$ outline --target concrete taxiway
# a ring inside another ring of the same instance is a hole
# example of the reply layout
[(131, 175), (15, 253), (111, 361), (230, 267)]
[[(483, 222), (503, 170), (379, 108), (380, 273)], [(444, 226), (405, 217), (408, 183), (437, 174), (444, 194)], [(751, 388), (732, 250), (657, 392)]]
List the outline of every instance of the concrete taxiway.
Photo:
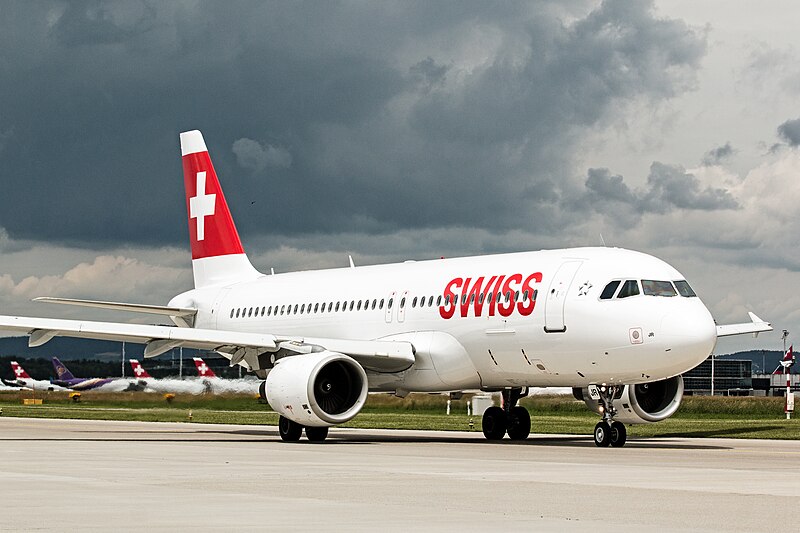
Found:
[(633, 439), (622, 449), (597, 449), (590, 437), (533, 435), (526, 443), (491, 443), (474, 433), (333, 429), (325, 444), (282, 443), (273, 427), (2, 418), (0, 422), (0, 497), (4, 511), (0, 530), (195, 530), (244, 529), (353, 531), (500, 530), (640, 531), (644, 529), (695, 531), (748, 531), (786, 528), (784, 507), (794, 506), (800, 494), (800, 442), (720, 439)]

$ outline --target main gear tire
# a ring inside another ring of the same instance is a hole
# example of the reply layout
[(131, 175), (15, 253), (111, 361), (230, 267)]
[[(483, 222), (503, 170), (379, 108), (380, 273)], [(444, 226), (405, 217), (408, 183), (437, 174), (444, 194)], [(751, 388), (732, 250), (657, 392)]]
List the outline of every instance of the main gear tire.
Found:
[(484, 435), (488, 440), (501, 440), (505, 435), (507, 428), (507, 419), (505, 411), (502, 408), (495, 406), (490, 407), (484, 412), (482, 420), (482, 427)]
[(523, 440), (527, 439), (530, 433), (531, 425), (531, 420), (529, 412), (523, 406), (515, 406), (509, 412), (507, 420), (507, 431), (508, 435), (511, 440)]

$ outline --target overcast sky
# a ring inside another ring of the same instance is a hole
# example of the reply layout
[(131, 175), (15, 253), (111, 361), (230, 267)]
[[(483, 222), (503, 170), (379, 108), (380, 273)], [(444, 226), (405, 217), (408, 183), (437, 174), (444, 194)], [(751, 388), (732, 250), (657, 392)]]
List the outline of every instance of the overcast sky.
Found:
[[(350, 253), (358, 264), (583, 245), (609, 244), (655, 254), (682, 271), (720, 323), (744, 322), (750, 309), (780, 328), (800, 333), (795, 291), (800, 284), (800, 223), (795, 213), (800, 199), (800, 38), (796, 29), (800, 6), (795, 2), (672, 1), (666, 2), (274, 2), (3, 2), (0, 6), (0, 301), (3, 314), (98, 318), (102, 315), (29, 303), (31, 297), (47, 295), (162, 303), (191, 284), (178, 132), (202, 129), (245, 245), (258, 269), (282, 271), (346, 265)], [(718, 353), (747, 348), (781, 348), (779, 333), (719, 342)]]

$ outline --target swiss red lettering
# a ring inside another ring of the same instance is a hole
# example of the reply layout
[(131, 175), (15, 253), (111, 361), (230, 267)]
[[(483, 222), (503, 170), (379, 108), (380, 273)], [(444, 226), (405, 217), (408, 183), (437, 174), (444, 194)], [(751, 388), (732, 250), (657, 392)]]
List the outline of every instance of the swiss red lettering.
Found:
[(439, 308), (440, 316), (445, 319), (451, 319), (456, 309), (456, 303), (457, 295), (454, 290), (462, 285), (463, 281), (462, 278), (455, 278), (449, 282), (445, 289), (443, 306), (442, 304)]
[[(533, 312), (536, 302), (537, 289), (533, 287), (533, 283), (540, 283), (542, 280), (542, 272), (537, 272), (528, 276), (523, 282), (521, 292), (522, 290), (522, 300), (517, 305), (518, 312), (523, 316), (528, 316)], [(527, 292), (527, 303), (525, 296)]]
[(511, 315), (515, 306), (515, 297), (516, 285), (522, 282), (522, 274), (513, 274), (506, 279), (502, 289), (502, 297), (501, 301), (498, 305), (498, 310), (501, 316), (506, 317)]
[(497, 295), (500, 289), (502, 283), (506, 275), (501, 275), (498, 279), (492, 290), (491, 295), (492, 297), (489, 303), (489, 309), (488, 313), (490, 317), (495, 315), (495, 311), (497, 299)]
[(469, 283), (470, 278), (467, 278), (462, 289), (462, 297), (460, 309), (462, 318), (468, 315), (470, 305), (473, 304), (475, 316), (480, 316), (482, 311), (483, 303), (480, 297), (483, 286), (484, 276), (477, 278), (470, 288)]
[(484, 304), (488, 304), (488, 316), (495, 316), (495, 312), (504, 317), (511, 316), (515, 310), (522, 316), (527, 316), (531, 315), (535, 307), (537, 292), (536, 285), (542, 281), (543, 276), (541, 272), (535, 272), (523, 279), (523, 275), (519, 273), (509, 275), (491, 276), (487, 281), (485, 276), (478, 277), (473, 281), (472, 277), (462, 278), (454, 278), (446, 286), (443, 295), (444, 299), (439, 308), (439, 314), (444, 320), (454, 317), (457, 308), (461, 317), (469, 317), (471, 308), (475, 317), (483, 316)]

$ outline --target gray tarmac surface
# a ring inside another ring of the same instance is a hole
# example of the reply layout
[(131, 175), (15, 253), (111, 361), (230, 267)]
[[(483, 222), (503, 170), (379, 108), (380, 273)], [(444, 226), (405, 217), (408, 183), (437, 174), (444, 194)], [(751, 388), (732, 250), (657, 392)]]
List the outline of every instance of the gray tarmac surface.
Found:
[(748, 531), (787, 528), (783, 506), (794, 508), (800, 496), (800, 441), (668, 438), (632, 440), (623, 448), (596, 449), (590, 437), (534, 435), (525, 443), (489, 443), (476, 433), (332, 429), (327, 443), (281, 443), (275, 427), (0, 418), (0, 499), (3, 511), (0, 530), (191, 530), (460, 531), (586, 531), (590, 528), (606, 531), (678, 530), (685, 531)]

